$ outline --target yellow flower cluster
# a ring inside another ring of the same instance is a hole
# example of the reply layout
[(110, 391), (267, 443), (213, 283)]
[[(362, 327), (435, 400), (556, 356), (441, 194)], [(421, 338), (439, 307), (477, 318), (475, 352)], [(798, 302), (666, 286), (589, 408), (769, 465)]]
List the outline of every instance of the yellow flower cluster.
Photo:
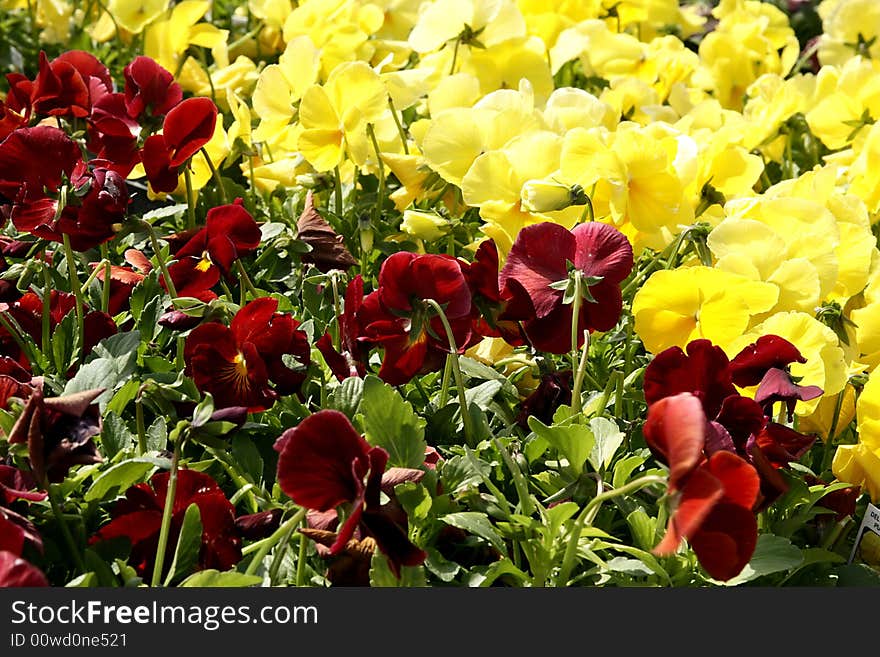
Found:
[[(721, 0), (713, 7), (669, 0), (250, 0), (235, 16), (254, 28), (237, 39), (211, 24), (209, 0), (108, 0), (89, 31), (96, 40), (142, 38), (144, 52), (175, 73), (186, 91), (214, 96), (223, 113), (208, 152), (217, 167), (239, 146), (241, 171), (259, 191), (306, 186), (322, 176), (333, 176), (350, 189), (360, 174), (378, 174), (392, 181), (388, 192), (403, 217), (402, 234), (429, 242), (446, 237), (451, 216), (474, 207), (503, 259), (521, 228), (548, 220), (569, 228), (588, 217), (613, 224), (631, 239), (636, 255), (667, 249), (698, 221), (707, 225), (706, 257), (652, 273), (640, 286), (631, 305), (637, 333), (650, 353), (708, 337), (732, 356), (759, 336), (772, 333), (790, 340), (808, 360), (791, 368), (802, 384), (822, 386), (825, 396), (796, 406), (805, 425), (828, 428), (820, 417), (837, 398), (851, 393), (850, 376), (873, 372), (880, 360), (880, 253), (874, 233), (880, 214), (880, 37), (880, 4), (874, 0), (823, 0), (819, 6), (824, 32), (816, 44), (818, 72), (802, 73), (800, 45), (786, 14), (770, 3), (753, 0)], [(839, 451), (834, 470), (843, 479), (866, 482), (875, 499), (880, 495), (879, 378), (872, 375), (856, 410), (862, 443)], [(63, 40), (75, 15), (72, 2), (35, 0), (46, 40)], [(208, 168), (195, 174), (196, 189), (208, 181)], [(807, 165), (792, 156), (795, 147), (813, 160)], [(589, 206), (575, 202), (577, 188), (590, 198)], [(449, 213), (433, 211), (442, 201)]]

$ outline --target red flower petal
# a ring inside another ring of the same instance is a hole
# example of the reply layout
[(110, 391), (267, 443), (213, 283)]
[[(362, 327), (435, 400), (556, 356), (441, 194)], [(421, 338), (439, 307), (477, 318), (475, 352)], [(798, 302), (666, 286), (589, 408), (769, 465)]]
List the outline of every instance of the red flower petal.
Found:
[(612, 283), (620, 283), (631, 273), (633, 265), (633, 249), (626, 236), (612, 226), (598, 222), (580, 223), (571, 231), (575, 238), (576, 244), (574, 265), (588, 276), (602, 276), (603, 280)]
[(171, 109), (182, 101), (183, 93), (179, 84), (175, 82), (172, 74), (154, 60), (145, 56), (138, 56), (127, 65), (123, 72), (125, 80), (125, 90), (124, 94), (126, 110), (131, 117), (135, 118), (145, 113), (155, 117), (167, 114)]
[(742, 349), (732, 361), (730, 366), (734, 383), (741, 387), (757, 385), (769, 369), (773, 368), (784, 369), (793, 362), (806, 363), (805, 359), (794, 345), (785, 339), (775, 335), (766, 335), (761, 337), (755, 342)]
[(178, 185), (178, 167), (172, 164), (169, 150), (162, 135), (152, 135), (144, 142), (141, 153), (141, 158), (147, 178), (154, 191), (169, 193), (174, 191)]
[(722, 484), (706, 468), (699, 468), (690, 475), (682, 491), (678, 506), (669, 521), (666, 534), (662, 540), (652, 551), (655, 555), (662, 556), (673, 554), (678, 548), (683, 538), (691, 539), (698, 530), (715, 505), (723, 498), (724, 493)]
[(726, 581), (739, 574), (752, 557), (757, 541), (757, 522), (753, 513), (747, 509), (735, 504), (720, 503), (714, 507), (697, 532), (689, 539), (692, 547), (701, 564), (710, 575), (717, 580)]
[(366, 461), (370, 446), (355, 430), (346, 416), (338, 411), (325, 409), (309, 416), (294, 428), (286, 430), (281, 438), (282, 445), (278, 463), (278, 482), (280, 487), (296, 504), (319, 511), (325, 511), (333, 509), (344, 502), (352, 502), (357, 498), (362, 487), (351, 472), (355, 461)]
[(747, 509), (752, 509), (759, 495), (760, 487), (760, 480), (757, 472), (754, 467), (736, 454), (726, 451), (719, 451), (712, 455), (705, 466), (711, 474), (720, 481), (724, 489), (724, 502), (735, 504)]
[(701, 461), (706, 433), (706, 419), (698, 399), (689, 393), (681, 393), (674, 396), (665, 398), (650, 406), (643, 430), (645, 439), (652, 451), (661, 455), (670, 468), (669, 491), (678, 490), (681, 484)]
[(0, 588), (25, 587), (48, 587), (49, 583), (45, 575), (36, 567), (10, 551), (0, 551)]
[(816, 435), (806, 435), (798, 432), (793, 429), (781, 424), (770, 422), (755, 436), (757, 444), (763, 453), (775, 468), (783, 467), (792, 461), (796, 461), (807, 452), (816, 440)]
[(237, 199), (233, 204), (215, 207), (208, 211), (206, 220), (207, 238), (207, 248), (213, 261), (227, 273), (233, 261), (242, 255), (258, 247), (261, 241), (261, 232), (256, 222), (243, 206), (241, 199)]
[(0, 144), (0, 193), (11, 199), (37, 199), (44, 198), (44, 188), (56, 193), (64, 176), (69, 177), (77, 163), (81, 161), (81, 153), (78, 146), (60, 129), (49, 126), (38, 126), (31, 128), (23, 128), (15, 131)]
[(169, 156), (170, 167), (178, 167), (183, 164), (202, 147), (209, 142), (214, 133), (218, 111), (216, 106), (211, 99), (204, 97), (193, 97), (183, 101), (170, 110), (166, 116), (163, 125), (163, 137)]

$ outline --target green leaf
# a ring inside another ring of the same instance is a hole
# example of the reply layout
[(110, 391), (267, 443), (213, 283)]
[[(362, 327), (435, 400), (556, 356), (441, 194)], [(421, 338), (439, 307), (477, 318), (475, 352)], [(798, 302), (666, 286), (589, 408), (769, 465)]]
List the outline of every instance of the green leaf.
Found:
[(360, 423), (370, 444), (384, 448), (389, 454), (388, 466), (416, 468), (423, 464), (426, 445), (424, 434), (425, 421), (414, 412), (410, 403), (406, 402), (394, 388), (372, 375), (365, 378), (363, 396), (358, 417)]
[(629, 481), (633, 472), (647, 460), (647, 453), (636, 453), (621, 459), (617, 463), (614, 468), (612, 484), (614, 488), (621, 487)]
[(639, 548), (649, 551), (655, 547), (656, 543), (656, 519), (649, 516), (643, 508), (639, 507), (626, 516), (626, 520), (635, 543)]
[(340, 385), (331, 391), (328, 397), (328, 407), (339, 411), (345, 414), (349, 419), (353, 420), (360, 408), (364, 390), (364, 381), (358, 377), (349, 377), (342, 381)]
[(148, 474), (157, 467), (154, 460), (143, 458), (135, 458), (120, 462), (103, 471), (93, 482), (84, 495), (84, 500), (88, 502), (95, 501), (103, 501), (115, 498), (123, 493), (131, 486), (146, 480)]
[(201, 548), (203, 528), (199, 507), (196, 503), (191, 503), (186, 509), (176, 549), (164, 585), (169, 586), (176, 580), (183, 577), (196, 566)]
[(427, 583), (423, 566), (410, 567), (406, 566), (401, 567), (400, 579), (396, 577), (390, 568), (387, 557), (377, 550), (373, 555), (371, 562), (370, 575), (370, 582), (372, 587), (426, 587)]
[(128, 333), (118, 334), (105, 339), (95, 347), (94, 353), (100, 356), (82, 366), (74, 377), (65, 386), (63, 394), (69, 394), (97, 388), (106, 388), (105, 392), (96, 399), (100, 409), (103, 413), (116, 387), (130, 378), (136, 370), (137, 348), (140, 343), (140, 334), (137, 330)]
[(90, 571), (74, 578), (65, 585), (65, 587), (74, 588), (90, 588), (98, 586), (98, 578), (96, 573)]
[(507, 558), (503, 558), (485, 567), (477, 567), (472, 569), (467, 582), (468, 587), (489, 587), (500, 577), (507, 575), (512, 577), (517, 580), (522, 584), (528, 583), (530, 578), (525, 572), (515, 566), (511, 560)]
[(100, 438), (102, 450), (110, 460), (119, 452), (131, 446), (135, 440), (134, 436), (120, 416), (112, 410), (108, 410), (104, 416)]
[(428, 557), (425, 562), (425, 566), (428, 570), (442, 581), (447, 583), (453, 581), (456, 575), (461, 571), (461, 567), (457, 563), (445, 559), (436, 548), (427, 548)]
[(71, 312), (64, 316), (51, 333), (51, 343), (50, 348), (43, 344), (43, 350), (48, 351), (51, 347), (51, 352), (55, 363), (56, 371), (61, 374), (66, 373), (71, 363), (73, 356), (76, 332), (76, 324), (75, 313)]
[(154, 421), (146, 431), (146, 443), (148, 451), (161, 451), (165, 449), (167, 445), (168, 432), (165, 418), (160, 416), (154, 420)]
[(395, 486), (395, 497), (402, 506), (406, 512), (408, 517), (417, 525), (428, 517), (433, 501), (430, 494), (424, 485), (414, 482), (404, 482)]
[(624, 433), (620, 431), (617, 425), (609, 419), (602, 417), (590, 418), (589, 425), (595, 439), (595, 444), (589, 455), (589, 460), (594, 469), (599, 471), (609, 467), (616, 452), (624, 441)]
[(111, 398), (106, 407), (106, 411), (111, 411), (121, 415), (129, 403), (135, 399), (139, 390), (141, 383), (135, 379), (130, 379), (120, 387)]
[(528, 422), (530, 429), (536, 433), (539, 437), (544, 439), (568, 460), (569, 464), (579, 473), (594, 447), (595, 441), (593, 433), (588, 426), (576, 424), (546, 426), (534, 416), (530, 416)]
[(231, 454), (240, 471), (249, 477), (251, 482), (259, 484), (263, 478), (264, 462), (260, 453), (252, 438), (245, 434), (241, 434), (233, 437), (231, 441)]
[(490, 380), (471, 388), (468, 388), (465, 392), (465, 396), (468, 406), (474, 404), (483, 410), (487, 410), (495, 395), (501, 390), (502, 386), (501, 382), (494, 380)]
[(249, 587), (262, 583), (262, 577), (254, 575), (249, 575), (232, 570), (232, 571), (221, 572), (215, 569), (207, 569), (193, 574), (188, 577), (177, 586), (182, 587)]
[(774, 573), (787, 571), (801, 565), (804, 560), (804, 556), (800, 549), (792, 544), (788, 539), (771, 534), (761, 534), (758, 539), (756, 547), (751, 559), (738, 576), (723, 583), (728, 586), (736, 586), (753, 580), (759, 577)]
[(490, 521), (487, 516), (479, 512), (458, 512), (443, 516), (441, 520), (447, 524), (470, 533), (484, 539), (501, 552), (505, 554), (506, 550), (505, 542)]

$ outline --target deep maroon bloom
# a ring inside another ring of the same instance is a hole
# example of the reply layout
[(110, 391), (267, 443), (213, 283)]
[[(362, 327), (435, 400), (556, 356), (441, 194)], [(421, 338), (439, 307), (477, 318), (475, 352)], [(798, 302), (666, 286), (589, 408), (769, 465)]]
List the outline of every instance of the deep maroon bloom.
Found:
[(34, 491), (36, 483), (30, 474), (12, 466), (0, 464), (0, 506), (8, 506), (17, 500), (40, 501), (46, 499), (47, 495), (46, 491)]
[(139, 145), (138, 141), (142, 128), (138, 122), (130, 117), (126, 111), (124, 95), (120, 93), (108, 93), (94, 103), (88, 120), (87, 145), (96, 158), (104, 162), (105, 167), (114, 171), (122, 177), (127, 177), (132, 170), (140, 161)]
[(235, 521), (235, 526), (241, 537), (250, 540), (257, 540), (269, 536), (279, 527), (284, 511), (280, 508), (275, 508), (266, 511), (240, 516)]
[(758, 474), (754, 467), (732, 452), (719, 450), (706, 459), (704, 452), (707, 423), (700, 400), (690, 393), (682, 393), (661, 399), (650, 407), (644, 429), (645, 438), (651, 448), (670, 468), (668, 491), (676, 507), (670, 518), (665, 536), (652, 552), (658, 555), (671, 555), (677, 550), (683, 539), (687, 539), (704, 568), (715, 579), (728, 580), (738, 575), (751, 558), (757, 542), (757, 522), (753, 510), (758, 500), (760, 485)]
[(180, 169), (188, 160), (210, 141), (215, 130), (218, 111), (216, 105), (207, 97), (194, 97), (182, 101), (173, 107), (165, 116), (162, 135), (151, 135), (144, 143), (141, 153), (141, 157), (148, 180), (155, 191), (172, 192), (177, 186), (177, 180)]
[(44, 52), (40, 53), (39, 72), (34, 81), (31, 96), (31, 101), (34, 113), (55, 116), (70, 116), (82, 119), (90, 114), (92, 103), (105, 94), (112, 92), (112, 81), (108, 69), (96, 58), (88, 52), (75, 50), (66, 52), (49, 62)]
[(557, 372), (550, 372), (543, 375), (537, 389), (523, 401), (516, 422), (524, 429), (528, 428), (528, 417), (533, 416), (545, 423), (551, 422), (555, 411), (562, 405), (570, 405), (572, 398), (572, 370), (566, 370)]
[(7, 551), (19, 556), (27, 549), (32, 549), (39, 553), (43, 553), (43, 540), (33, 523), (25, 517), (6, 507), (0, 506), (0, 551)]
[(154, 60), (145, 56), (139, 56), (134, 59), (124, 68), (125, 88), (124, 96), (125, 106), (129, 116), (133, 118), (138, 118), (145, 114), (154, 117), (161, 117), (165, 115), (183, 100), (183, 93), (179, 84), (175, 82), (172, 74)]
[(399, 509), (392, 503), (381, 504), (381, 492), (393, 493), (393, 485), (405, 481), (419, 481), (424, 471), (396, 468), (385, 471), (389, 453), (379, 447), (372, 447), (355, 430), (346, 416), (336, 410), (322, 410), (304, 419), (297, 427), (284, 431), (274, 446), (280, 454), (278, 464), (278, 485), (296, 504), (323, 513), (334, 512), (340, 505), (348, 505), (348, 514), (330, 549), (330, 555), (340, 554), (358, 531), (373, 538), (381, 551), (387, 556), (392, 569), (398, 575), (401, 566), (414, 566), (422, 563), (428, 555), (408, 540), (405, 513), (400, 518)]
[(6, 550), (0, 550), (0, 588), (25, 587), (48, 587), (49, 583), (43, 572), (35, 566), (14, 553)]
[[(172, 510), (171, 528), (165, 561), (166, 567), (170, 566), (187, 508), (194, 503), (199, 508), (202, 526), (202, 537), (198, 563), (198, 569), (229, 570), (241, 560), (241, 540), (235, 527), (235, 510), (215, 481), (209, 475), (191, 470), (178, 470), (178, 482)], [(121, 537), (127, 538), (132, 546), (129, 562), (144, 579), (152, 576), (168, 485), (169, 473), (163, 471), (153, 475), (148, 482), (139, 484), (128, 489), (124, 500), (118, 501), (111, 514), (112, 520), (104, 526), (90, 539), (90, 543)]]
[(517, 236), (499, 276), (501, 293), (511, 296), (511, 305), (517, 308), (530, 307), (530, 314), (522, 317), (524, 332), (537, 350), (560, 354), (571, 350), (572, 304), (564, 303), (565, 291), (558, 284), (570, 279), (570, 268), (581, 272), (583, 284), (582, 291), (589, 295), (581, 306), (578, 322), (578, 343), (583, 344), (583, 331), (608, 331), (619, 321), (622, 308), (620, 284), (631, 272), (633, 264), (633, 250), (627, 238), (615, 228), (607, 224), (592, 222), (579, 224), (571, 231), (551, 222), (542, 222), (522, 229)]
[(471, 295), (458, 262), (451, 257), (431, 254), (419, 255), (408, 252), (398, 252), (387, 258), (380, 269), (378, 290), (365, 297), (358, 316), (364, 328), (363, 341), (381, 344), (385, 350), (379, 377), (393, 385), (401, 385), (420, 372), (429, 371), (439, 366), (449, 351), (447, 336), (441, 320), (435, 311), (425, 300), (432, 299), (442, 306), (449, 321), (459, 352), (463, 350), (470, 336)]
[(55, 483), (63, 480), (72, 466), (103, 462), (91, 437), (100, 433), (102, 425), (101, 416), (94, 401), (105, 389), (100, 388), (58, 397), (45, 398), (41, 384), (35, 387), (10, 432), (9, 439), (10, 444), (27, 443), (31, 470), (39, 485), (44, 486), (47, 481)]
[(358, 339), (363, 335), (363, 327), (358, 315), (364, 300), (362, 276), (358, 274), (349, 281), (345, 295), (343, 310), (338, 317), (341, 353), (334, 348), (330, 335), (326, 334), (316, 341), (316, 345), (333, 373), (340, 381), (352, 376), (364, 377), (366, 369), (370, 346)]
[(243, 205), (242, 199), (238, 198), (231, 204), (211, 208), (207, 214), (205, 227), (196, 232), (175, 255), (176, 262), (169, 268), (169, 273), (180, 296), (197, 296), (201, 292), (208, 290), (219, 282), (221, 275), (229, 276), (233, 263), (243, 255), (257, 248), (261, 241), (261, 232), (256, 222)]
[[(10, 398), (15, 397), (25, 399), (29, 397), (34, 387), (33, 378), (30, 372), (15, 359), (8, 356), (0, 356), (0, 409), (7, 409)], [(5, 346), (5, 341), (0, 340), (0, 345)]]
[[(233, 406), (246, 406), (252, 412), (267, 410), (281, 394), (291, 394), (298, 391), (305, 376), (304, 372), (288, 368), (282, 360), (285, 355), (293, 355), (305, 369), (310, 361), (310, 348), (306, 334), (298, 329), (299, 323), (289, 314), (277, 312), (278, 300), (270, 297), (263, 297), (250, 302), (238, 311), (229, 328), (218, 322), (204, 323), (195, 328), (186, 339), (184, 354), (187, 375), (191, 376), (200, 390), (211, 393), (218, 408)], [(274, 389), (268, 384), (275, 383)]]

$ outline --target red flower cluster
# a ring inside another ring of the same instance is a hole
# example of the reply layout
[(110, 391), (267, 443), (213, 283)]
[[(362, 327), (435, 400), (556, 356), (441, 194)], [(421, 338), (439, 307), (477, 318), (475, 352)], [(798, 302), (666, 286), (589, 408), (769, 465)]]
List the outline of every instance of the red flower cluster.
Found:
[(305, 376), (304, 371), (291, 369), (283, 361), (284, 355), (293, 356), (305, 370), (310, 361), (310, 347), (306, 334), (298, 328), (299, 322), (289, 314), (277, 312), (278, 300), (270, 297), (263, 297), (250, 302), (239, 310), (228, 327), (218, 322), (205, 322), (194, 329), (186, 338), (184, 353), (186, 375), (191, 376), (201, 391), (212, 393), (216, 407), (246, 406), (250, 412), (262, 411), (270, 407), (280, 394), (292, 394), (298, 391)]
[(46, 576), (35, 566), (21, 556), (28, 546), (40, 554), (43, 550), (41, 537), (31, 522), (10, 508), (13, 502), (20, 500), (31, 502), (44, 500), (48, 494), (44, 491), (34, 491), (35, 482), (29, 474), (9, 465), (0, 464), (0, 587), (49, 586)]
[[(775, 401), (785, 403), (790, 413), (798, 399), (809, 400), (823, 393), (816, 386), (802, 387), (793, 382), (786, 367), (795, 361), (804, 362), (796, 347), (779, 336), (764, 336), (729, 361), (724, 352), (705, 339), (689, 342), (686, 353), (676, 346), (659, 353), (645, 370), (644, 391), (649, 408), (643, 434), (651, 450), (670, 467), (669, 490), (676, 506), (663, 541), (654, 549), (657, 554), (672, 554), (686, 537), (706, 570), (716, 579), (727, 580), (739, 573), (752, 556), (757, 539), (757, 524), (753, 515), (773, 502), (788, 488), (777, 470), (802, 456), (816, 439), (771, 420)], [(749, 386), (759, 384), (755, 400), (741, 395), (735, 386)]]

